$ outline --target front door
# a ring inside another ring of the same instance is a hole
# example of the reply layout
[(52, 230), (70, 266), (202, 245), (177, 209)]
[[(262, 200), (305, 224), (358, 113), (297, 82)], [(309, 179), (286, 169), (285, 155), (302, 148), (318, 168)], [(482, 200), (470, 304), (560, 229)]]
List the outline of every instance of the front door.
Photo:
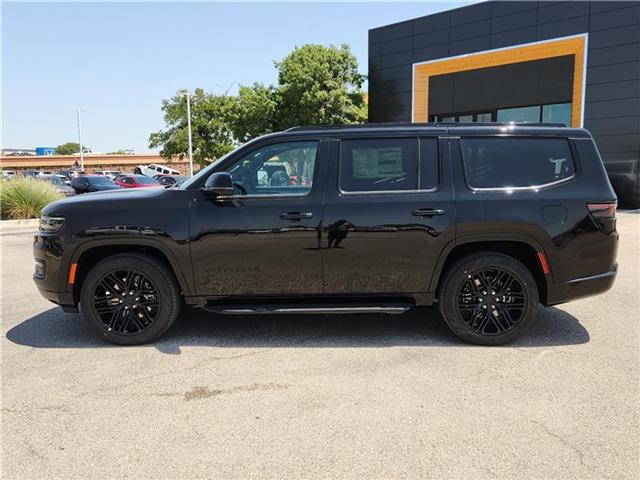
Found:
[(319, 231), (322, 215), (323, 176), (329, 143), (312, 139), (273, 143), (259, 147), (218, 171), (227, 171), (233, 176), (235, 193), (232, 198), (224, 200), (211, 199), (198, 191), (190, 210), (191, 250), (197, 293), (202, 296), (269, 295), (293, 295), (309, 293), (323, 293), (321, 256), (319, 250)]
[(400, 294), (428, 292), (430, 281), (440, 253), (446, 244), (455, 239), (455, 216), (447, 142), (434, 137), (397, 137), (381, 139), (356, 137), (335, 141), (332, 150), (328, 179), (338, 179), (327, 183), (322, 251), (326, 294)]

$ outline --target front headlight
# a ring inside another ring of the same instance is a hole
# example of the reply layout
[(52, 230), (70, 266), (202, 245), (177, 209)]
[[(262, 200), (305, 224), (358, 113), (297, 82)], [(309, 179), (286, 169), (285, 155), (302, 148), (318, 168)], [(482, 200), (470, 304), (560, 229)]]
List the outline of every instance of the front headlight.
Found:
[(58, 216), (50, 216), (44, 215), (40, 218), (39, 229), (41, 232), (54, 233), (60, 230), (64, 224), (64, 217)]

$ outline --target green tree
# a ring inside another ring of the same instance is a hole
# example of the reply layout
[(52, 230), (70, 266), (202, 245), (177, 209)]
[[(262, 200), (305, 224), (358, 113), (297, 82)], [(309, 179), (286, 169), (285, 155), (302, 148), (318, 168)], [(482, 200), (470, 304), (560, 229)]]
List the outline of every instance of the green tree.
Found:
[(367, 117), (367, 109), (361, 89), (366, 76), (359, 73), (357, 59), (351, 52), (348, 45), (344, 44), (339, 48), (334, 46), (308, 45), (297, 48), (281, 61), (275, 63), (278, 72), (278, 81), (277, 94), (279, 98), (278, 117), (275, 125), (279, 130), (298, 125), (347, 124), (365, 122)]
[(227, 119), (230, 123), (230, 127), (236, 139), (240, 142), (245, 142), (251, 139), (274, 131), (275, 116), (278, 112), (278, 104), (276, 92), (272, 86), (265, 86), (259, 83), (254, 83), (252, 87), (244, 86), (240, 86), (238, 95), (235, 100), (235, 104), (233, 109)]
[[(236, 100), (231, 96), (208, 94), (202, 89), (198, 88), (191, 97), (192, 142), (194, 162), (204, 165), (228, 152), (234, 148), (235, 143), (228, 119)], [(161, 147), (160, 154), (169, 160), (175, 155), (182, 157), (188, 154), (188, 139), (186, 98), (181, 91), (171, 98), (162, 101), (162, 108), (167, 129), (153, 133), (149, 137), (149, 148)]]
[(80, 149), (79, 143), (71, 142), (67, 142), (56, 147), (54, 151), (55, 155), (71, 155), (77, 153), (79, 153)]
[[(278, 85), (268, 86), (258, 83), (248, 86), (241, 86), (236, 96), (211, 94), (197, 88), (191, 99), (192, 126), (194, 161), (203, 165), (222, 156), (239, 144), (261, 135), (299, 125), (360, 123), (366, 121), (367, 109), (361, 89), (366, 76), (359, 74), (357, 60), (347, 45), (336, 46), (306, 45), (295, 49), (281, 61), (275, 63), (278, 73)], [(186, 156), (188, 149), (186, 98), (179, 92), (171, 98), (161, 101), (166, 129), (150, 134), (149, 143), (150, 148), (161, 147), (161, 154), (169, 159), (175, 155)], [(302, 171), (306, 168), (302, 165), (291, 165), (294, 172)]]

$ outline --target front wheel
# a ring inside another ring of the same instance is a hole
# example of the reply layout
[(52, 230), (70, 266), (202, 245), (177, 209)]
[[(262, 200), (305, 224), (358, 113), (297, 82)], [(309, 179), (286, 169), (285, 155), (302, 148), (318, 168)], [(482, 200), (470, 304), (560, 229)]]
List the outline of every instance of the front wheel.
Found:
[(536, 283), (530, 271), (520, 262), (512, 257), (499, 253), (487, 252), (464, 257), (458, 261), (446, 272), (439, 298), (440, 311), (445, 321), (453, 332), (462, 339), (472, 343), (484, 345), (498, 345), (510, 342), (529, 328), (534, 321), (537, 314), (539, 297)]
[(112, 343), (123, 345), (130, 345), (148, 343), (160, 337), (174, 322), (180, 310), (181, 300), (179, 290), (173, 275), (163, 263), (152, 256), (135, 253), (124, 253), (105, 258), (90, 270), (83, 282), (80, 301), (82, 314), (93, 331), (100, 337)]

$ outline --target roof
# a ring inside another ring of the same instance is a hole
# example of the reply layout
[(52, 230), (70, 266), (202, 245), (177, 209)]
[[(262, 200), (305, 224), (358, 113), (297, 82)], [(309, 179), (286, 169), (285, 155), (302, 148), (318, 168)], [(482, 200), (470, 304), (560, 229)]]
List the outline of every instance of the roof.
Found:
[(528, 135), (558, 135), (589, 136), (588, 131), (581, 129), (567, 128), (563, 124), (555, 123), (516, 123), (511, 122), (507, 123), (375, 123), (348, 125), (333, 125), (301, 126), (291, 128), (282, 133), (307, 133), (328, 134), (373, 133), (378, 134), (383, 131), (391, 133), (416, 132), (433, 133), (477, 134), (493, 134), (516, 133)]

